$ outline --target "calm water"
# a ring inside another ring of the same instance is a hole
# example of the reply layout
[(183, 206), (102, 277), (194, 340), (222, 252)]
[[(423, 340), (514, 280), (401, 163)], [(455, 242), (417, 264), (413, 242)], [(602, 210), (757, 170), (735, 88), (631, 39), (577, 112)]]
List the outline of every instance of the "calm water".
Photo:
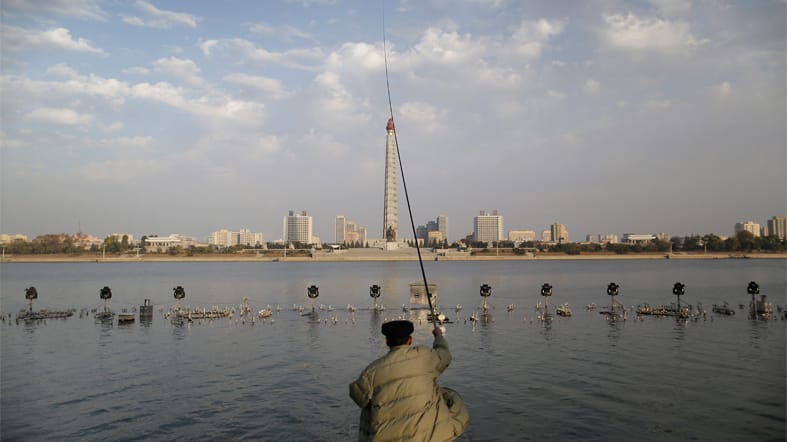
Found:
[[(355, 439), (359, 411), (348, 395), (348, 385), (368, 363), (386, 352), (379, 327), (384, 320), (401, 314), (401, 305), (408, 301), (408, 283), (421, 277), (416, 263), (377, 262), (373, 263), (233, 263), (1, 264), (1, 309), (14, 314), (25, 305), (24, 288), (34, 284), (40, 293), (35, 307), (98, 307), (98, 290), (106, 284), (113, 289), (113, 309), (140, 305), (148, 297), (157, 307), (152, 324), (105, 325), (77, 317), (31, 325), (2, 322), (0, 425), (1, 440), (268, 440), (339, 441)], [(728, 301), (732, 306), (747, 302), (746, 285), (754, 279), (775, 304), (785, 305), (785, 260), (776, 260), (666, 261), (427, 262), (427, 275), (437, 286), (442, 310), (457, 321), (445, 327), (455, 360), (439, 381), (459, 391), (468, 403), (472, 423), (461, 440), (785, 440), (785, 320), (752, 321), (741, 311), (729, 318), (710, 314), (712, 304)], [(603, 315), (583, 309), (587, 303), (608, 304), (606, 285), (613, 280), (622, 286), (617, 301), (630, 306), (645, 302), (658, 305), (675, 301), (670, 291), (675, 280), (687, 284), (685, 303), (702, 302), (709, 313), (707, 320), (685, 322), (655, 318), (610, 322)], [(186, 289), (186, 303), (193, 306), (238, 305), (247, 296), (256, 311), (268, 304), (283, 306), (274, 321), (252, 325), (225, 320), (177, 326), (164, 319), (157, 306), (172, 306), (172, 288), (180, 284)], [(543, 299), (538, 292), (545, 281), (555, 286), (551, 304), (569, 302), (575, 316), (545, 324), (534, 319), (534, 305)], [(335, 312), (321, 312), (322, 323), (310, 323), (291, 309), (293, 303), (308, 305), (305, 288), (313, 283), (321, 288), (317, 303), (336, 306)], [(465, 320), (480, 303), (478, 288), (483, 282), (492, 285), (493, 321), (475, 325)], [(371, 305), (368, 286), (382, 284), (385, 313), (377, 316), (365, 309)], [(432, 344), (429, 326), (416, 318), (416, 343)], [(348, 302), (360, 307), (353, 317), (346, 309)], [(465, 308), (456, 315), (453, 305), (462, 304)], [(507, 313), (505, 306), (514, 303), (515, 310)], [(336, 315), (337, 322), (323, 320)]]

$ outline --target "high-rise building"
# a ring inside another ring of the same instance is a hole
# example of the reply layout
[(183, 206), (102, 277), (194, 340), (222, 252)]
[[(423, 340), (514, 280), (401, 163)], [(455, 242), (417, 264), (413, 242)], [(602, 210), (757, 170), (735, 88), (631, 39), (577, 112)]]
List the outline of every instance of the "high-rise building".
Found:
[(787, 236), (787, 217), (783, 216), (774, 216), (767, 221), (768, 233), (770, 235), (776, 236), (784, 240)]
[(541, 232), (541, 242), (550, 242), (551, 240), (551, 231), (550, 229), (546, 229)]
[(301, 214), (296, 214), (291, 209), (288, 216), (285, 216), (283, 220), (283, 238), (286, 244), (297, 242), (304, 244), (308, 244), (312, 242), (312, 217), (307, 215), (306, 211), (302, 211)]
[(386, 144), (386, 152), (385, 175), (384, 199), (383, 237), (388, 242), (396, 242), (398, 238), (398, 209), (397, 196), (396, 173), (396, 154), (395, 131), (393, 119), (389, 118), (386, 128), (387, 133)]
[(735, 232), (736, 234), (742, 231), (747, 231), (752, 233), (753, 237), (760, 237), (760, 225), (751, 221), (744, 222), (740, 222), (735, 224)]
[(441, 232), (443, 241), (444, 240), (448, 240), (448, 217), (445, 215), (440, 214), (437, 218), (437, 222), (438, 230)]
[(242, 245), (252, 246), (252, 247), (265, 244), (264, 239), (263, 233), (259, 232), (254, 232), (248, 229), (241, 229), (237, 234), (237, 244)]
[(508, 240), (517, 243), (526, 242), (530, 242), (535, 241), (535, 232), (532, 230), (510, 230), (508, 236)]
[(336, 216), (335, 223), (335, 243), (340, 244), (344, 243), (345, 239), (346, 227), (346, 218), (340, 215)]
[(225, 229), (220, 229), (222, 230), (212, 232), (208, 237), (208, 243), (214, 245), (225, 247), (229, 247), (239, 245), (255, 246), (264, 244), (264, 235), (260, 232), (254, 232), (248, 229), (242, 229), (239, 231), (232, 231)]
[(613, 243), (619, 243), (618, 235), (614, 234), (588, 234), (586, 237), (586, 241), (592, 243), (606, 244)]
[(497, 210), (493, 210), (491, 214), (482, 210), (474, 219), (474, 241), (481, 242), (486, 242), (499, 241), (503, 239), (503, 217), (498, 214)]
[(208, 239), (209, 244), (216, 245), (222, 247), (230, 247), (238, 244), (238, 236), (237, 232), (233, 232), (226, 229), (221, 229), (211, 233)]
[(426, 226), (420, 225), (416, 227), (416, 238), (419, 239), (426, 240), (426, 239), (428, 235), (428, 230)]
[(568, 242), (568, 232), (564, 225), (559, 223), (554, 223), (550, 228), (550, 241), (558, 243)]

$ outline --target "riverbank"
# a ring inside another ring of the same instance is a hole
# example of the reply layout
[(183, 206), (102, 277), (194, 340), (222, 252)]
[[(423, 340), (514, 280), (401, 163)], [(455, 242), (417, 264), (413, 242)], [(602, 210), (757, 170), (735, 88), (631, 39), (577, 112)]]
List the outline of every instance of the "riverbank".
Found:
[[(317, 251), (309, 255), (297, 256), (273, 256), (253, 253), (233, 254), (220, 254), (185, 256), (174, 256), (162, 254), (151, 254), (116, 256), (86, 255), (5, 255), (0, 262), (7, 263), (80, 263), (95, 262), (116, 263), (139, 262), (348, 262), (371, 261), (418, 261), (416, 249), (409, 249), (386, 252), (375, 249), (351, 249), (338, 252)], [(675, 259), (683, 260), (726, 259), (787, 259), (787, 253), (675, 253), (671, 254), (659, 253), (632, 253), (626, 254), (604, 253), (584, 253), (576, 255), (561, 253), (538, 253), (526, 255), (496, 254), (493, 250), (483, 253), (471, 254), (466, 252), (440, 253), (421, 250), (422, 259), (430, 261), (528, 261), (551, 260), (652, 260)]]

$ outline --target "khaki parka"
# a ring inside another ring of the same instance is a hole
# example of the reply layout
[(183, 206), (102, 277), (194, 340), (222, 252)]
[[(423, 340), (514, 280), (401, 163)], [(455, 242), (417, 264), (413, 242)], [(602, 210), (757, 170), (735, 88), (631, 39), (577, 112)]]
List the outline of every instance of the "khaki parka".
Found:
[(445, 337), (435, 336), (433, 347), (403, 345), (394, 347), (384, 356), (371, 363), (349, 387), (350, 397), (362, 408), (359, 429), (359, 441), (450, 441), (462, 434), (469, 421), (469, 416), (462, 398), (453, 390), (439, 386), (435, 380), (449, 365), (452, 357)]

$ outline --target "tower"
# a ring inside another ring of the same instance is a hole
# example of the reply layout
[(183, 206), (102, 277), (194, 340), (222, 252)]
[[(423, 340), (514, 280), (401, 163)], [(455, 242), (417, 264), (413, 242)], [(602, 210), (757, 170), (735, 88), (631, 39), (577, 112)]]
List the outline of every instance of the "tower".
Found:
[(395, 132), (393, 119), (389, 118), (386, 128), (387, 133), (386, 142), (385, 184), (384, 191), (384, 205), (383, 236), (387, 242), (396, 242), (398, 238), (398, 209), (397, 196), (396, 173), (396, 155)]
[(341, 215), (336, 216), (335, 223), (335, 244), (342, 244), (345, 242), (346, 226), (346, 218)]

